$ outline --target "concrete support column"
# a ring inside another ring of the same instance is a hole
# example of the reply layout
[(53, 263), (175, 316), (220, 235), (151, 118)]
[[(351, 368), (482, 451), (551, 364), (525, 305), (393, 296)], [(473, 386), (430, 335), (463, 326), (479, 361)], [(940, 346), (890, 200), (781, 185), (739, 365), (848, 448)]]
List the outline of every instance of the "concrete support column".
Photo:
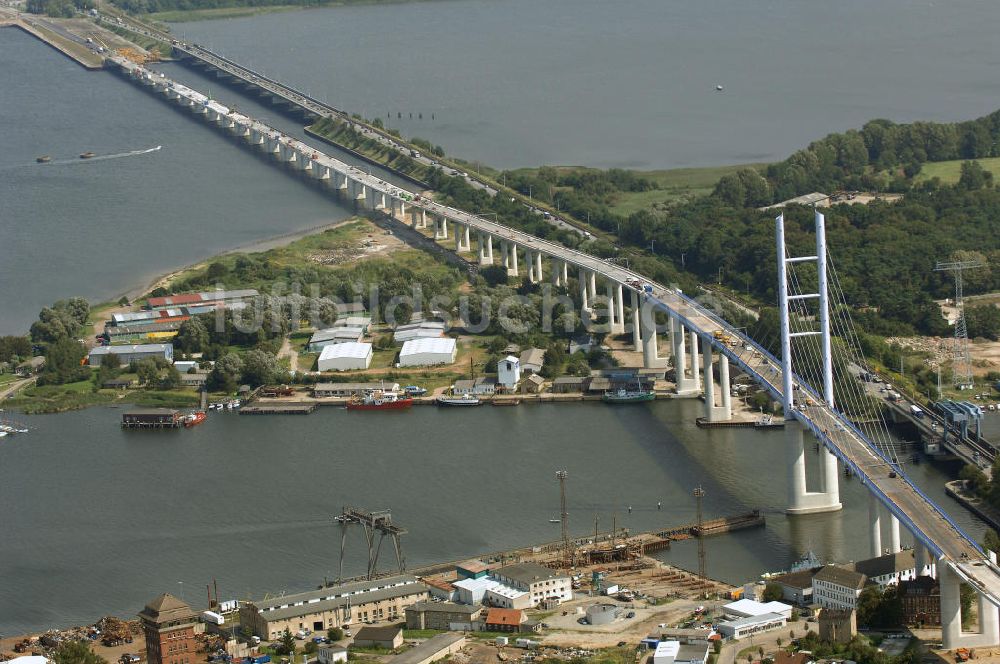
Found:
[(596, 273), (592, 271), (588, 271), (588, 288), (590, 300), (595, 303), (597, 297), (596, 280)]
[(426, 228), (427, 226), (426, 214), (426, 210), (420, 208), (420, 228)]
[(455, 238), (455, 252), (460, 253), (463, 249), (463, 233), (462, 226), (456, 223), (454, 231), (455, 230), (454, 234)]
[(788, 486), (788, 507), (786, 511), (791, 514), (805, 512), (807, 487), (806, 482), (805, 453), (803, 443), (803, 432), (801, 424), (796, 420), (792, 419), (785, 422), (784, 433), (787, 452)]
[(561, 279), (563, 287), (568, 287), (568, 283), (569, 279), (568, 274), (568, 264), (565, 260), (561, 262), (561, 269), (562, 275)]
[(579, 270), (578, 277), (581, 293), (582, 310), (590, 310), (590, 301), (588, 283), (588, 273), (586, 269), (581, 267)]
[(462, 236), (463, 236), (464, 248), (465, 251), (471, 251), (471, 239), (470, 235), (471, 231), (469, 226), (464, 226)]
[(641, 340), (639, 300), (638, 295), (635, 290), (630, 290), (631, 296), (632, 323), (633, 347), (635, 352), (640, 352), (642, 348)]
[(435, 235), (435, 239), (440, 240), (447, 240), (448, 236), (448, 232), (447, 219), (444, 217), (434, 217)]
[[(882, 556), (880, 514), (881, 510), (878, 501), (873, 493), (869, 493), (869, 503), (868, 507), (871, 532), (870, 547), (870, 554), (872, 558)], [(942, 591), (942, 625), (944, 620), (943, 603), (943, 588)]]
[(558, 288), (563, 285), (562, 277), (563, 273), (562, 267), (563, 261), (553, 258), (552, 263), (551, 275), (552, 284)]
[(715, 421), (715, 386), (713, 364), (714, 366), (713, 349), (711, 343), (703, 343), (704, 394), (705, 419), (711, 422)]
[(510, 251), (511, 263), (510, 274), (515, 277), (519, 276), (518, 255), (518, 249), (517, 245), (512, 243), (510, 246)]
[(410, 223), (412, 229), (416, 229), (420, 228), (420, 221), (419, 210), (415, 209), (411, 209), (410, 214), (411, 218)]
[(614, 333), (620, 321), (616, 317), (616, 308), (615, 306), (613, 282), (608, 281), (606, 285), (607, 301), (607, 312), (609, 328), (610, 333)]
[(839, 470), (837, 457), (824, 446), (820, 454), (822, 467), (821, 469), (822, 489), (830, 506), (840, 509), (839, 490)]
[(940, 609), (943, 647), (950, 650), (961, 646), (961, 610), (959, 577), (953, 572), (947, 564), (943, 564), (938, 571), (940, 584)]
[(493, 244), (493, 237), (491, 234), (487, 234), (487, 257), (488, 263), (492, 265), (494, 261)]
[(540, 283), (543, 279), (542, 253), (540, 251), (536, 251), (534, 256), (535, 262), (535, 283)]
[(914, 545), (914, 552), (916, 572), (918, 576), (925, 576), (932, 575), (931, 563), (926, 546), (920, 541), (915, 538)]
[(508, 243), (505, 241), (501, 241), (500, 245), (500, 249), (502, 264), (503, 267), (509, 270), (510, 266), (510, 252)]
[(701, 380), (701, 375), (699, 363), (699, 337), (695, 331), (690, 331), (689, 335), (690, 345), (691, 371), (693, 384), (691, 388), (695, 391), (700, 391), (702, 387)]
[(1000, 611), (998, 611), (998, 607), (988, 600), (983, 594), (979, 594), (978, 599), (978, 613), (980, 628), (980, 639), (983, 645), (997, 645), (1000, 641)]
[(724, 414), (726, 420), (732, 419), (732, 390), (730, 378), (729, 358), (724, 354), (720, 353), (720, 376), (721, 404)]
[(889, 517), (890, 525), (890, 552), (894, 554), (901, 551), (900, 534), (900, 526), (898, 518), (890, 513)]
[(623, 291), (623, 285), (620, 283), (616, 283), (614, 291), (614, 299), (616, 323), (615, 327), (613, 331), (618, 334), (624, 334), (625, 330), (624, 310)]
[(641, 326), (641, 336), (643, 356), (643, 366), (648, 369), (665, 368), (667, 364), (667, 359), (658, 357), (658, 349), (657, 336), (655, 326), (655, 319), (652, 311), (642, 312), (640, 316)]

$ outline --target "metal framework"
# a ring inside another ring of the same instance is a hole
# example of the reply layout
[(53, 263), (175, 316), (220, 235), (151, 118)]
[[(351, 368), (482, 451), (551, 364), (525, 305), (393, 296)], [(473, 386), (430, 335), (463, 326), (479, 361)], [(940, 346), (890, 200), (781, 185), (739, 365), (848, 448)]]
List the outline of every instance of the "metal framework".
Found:
[(693, 494), (696, 500), (697, 524), (698, 556), (698, 572), (701, 579), (707, 579), (707, 565), (704, 539), (703, 514), (703, 509), (702, 500), (706, 493), (700, 485), (694, 489)]
[(361, 526), (364, 533), (368, 551), (367, 580), (375, 578), (382, 543), (387, 534), (392, 541), (399, 573), (405, 572), (405, 565), (400, 536), (408, 532), (403, 528), (393, 524), (390, 509), (371, 512), (358, 508), (345, 506), (340, 515), (334, 517), (334, 521), (340, 523), (341, 533), (341, 540), (338, 583), (342, 583), (344, 578), (343, 571), (347, 529), (350, 524), (356, 524)]
[(560, 489), (560, 512), (561, 532), (563, 548), (563, 554), (567, 564), (572, 564), (572, 554), (568, 529), (568, 515), (565, 488), (565, 482), (568, 477), (568, 472), (565, 470), (560, 470), (556, 472), (556, 477), (559, 481)]
[(955, 323), (953, 346), (953, 364), (952, 369), (953, 383), (959, 390), (972, 389), (973, 383), (971, 357), (969, 347), (964, 307), (963, 288), (963, 271), (983, 266), (979, 261), (966, 261), (940, 262), (936, 263), (935, 271), (945, 271), (953, 273), (955, 281), (955, 305), (957, 312)]

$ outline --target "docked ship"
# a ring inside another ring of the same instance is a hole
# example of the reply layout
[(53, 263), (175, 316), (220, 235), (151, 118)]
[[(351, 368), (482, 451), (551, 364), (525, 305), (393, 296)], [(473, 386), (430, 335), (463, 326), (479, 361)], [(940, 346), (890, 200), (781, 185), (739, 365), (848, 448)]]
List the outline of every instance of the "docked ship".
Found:
[(478, 398), (469, 394), (466, 394), (459, 397), (455, 397), (439, 396), (436, 400), (436, 404), (440, 406), (451, 407), (459, 407), (480, 406), (483, 402)]
[(204, 422), (207, 416), (204, 411), (197, 411), (191, 413), (183, 418), (183, 423), (185, 427), (192, 427)]
[(379, 389), (366, 393), (363, 398), (353, 398), (347, 405), (347, 410), (396, 410), (409, 408), (413, 403), (413, 399), (409, 397), (400, 397), (396, 392), (383, 390)]
[(607, 403), (613, 403), (617, 404), (624, 403), (632, 403), (653, 401), (655, 398), (655, 393), (651, 390), (644, 390), (638, 389), (628, 390), (623, 388), (614, 391), (608, 390), (602, 396), (602, 400)]

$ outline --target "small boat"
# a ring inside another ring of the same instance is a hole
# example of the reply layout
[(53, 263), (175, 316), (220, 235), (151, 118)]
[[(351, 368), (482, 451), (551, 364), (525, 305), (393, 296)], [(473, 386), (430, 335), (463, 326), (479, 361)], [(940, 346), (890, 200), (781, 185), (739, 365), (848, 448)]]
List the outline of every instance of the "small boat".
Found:
[(720, 92), (723, 91), (724, 88), (723, 87), (720, 83), (718, 86), (717, 84), (715, 90)]
[(363, 398), (354, 397), (347, 405), (347, 410), (397, 410), (409, 408), (413, 403), (413, 399), (407, 396), (401, 398), (396, 392), (377, 389), (365, 394)]
[(436, 404), (440, 406), (451, 407), (457, 407), (480, 406), (483, 402), (476, 397), (468, 394), (466, 394), (459, 397), (453, 397), (439, 396), (436, 400)]
[(561, 523), (561, 519), (549, 519), (549, 523)]
[(655, 398), (655, 393), (650, 390), (627, 390), (623, 388), (615, 391), (606, 391), (602, 396), (602, 400), (607, 403), (633, 403), (653, 401)]
[(47, 163), (51, 161), (51, 157), (47, 155), (43, 155), (43, 156), (36, 157), (36, 162), (39, 163)]
[(422, 396), (426, 394), (427, 390), (418, 386), (414, 385), (408, 385), (403, 388), (404, 393), (410, 396)]
[(183, 422), (185, 427), (192, 427), (202, 423), (208, 417), (204, 411), (195, 411), (184, 417)]
[(89, 151), (86, 152), (82, 153), (79, 156), (80, 159), (89, 159), (97, 155), (93, 152)]

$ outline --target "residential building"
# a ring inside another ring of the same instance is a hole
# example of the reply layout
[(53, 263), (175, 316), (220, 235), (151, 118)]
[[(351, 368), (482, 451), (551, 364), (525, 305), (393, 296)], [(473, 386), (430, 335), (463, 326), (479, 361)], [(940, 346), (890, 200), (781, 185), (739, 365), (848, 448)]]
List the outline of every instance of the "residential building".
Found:
[(452, 394), (458, 396), (470, 395), (474, 393), (475, 385), (475, 381), (472, 379), (457, 379), (452, 386)]
[(195, 664), (202, 661), (195, 638), (195, 627), (198, 623), (198, 616), (187, 604), (172, 595), (164, 593), (146, 605), (138, 615), (145, 639), (147, 664)]
[(169, 362), (173, 362), (173, 345), (169, 343), (158, 343), (154, 344), (148, 344), (113, 346), (99, 346), (91, 349), (87, 360), (91, 366), (97, 367), (101, 366), (104, 357), (113, 354), (117, 356), (121, 366), (127, 366), (132, 362), (152, 358), (161, 358)]
[(844, 644), (849, 643), (857, 634), (856, 611), (852, 609), (844, 609), (824, 608), (819, 611), (818, 619), (819, 637), (822, 641)]
[(833, 565), (826, 565), (813, 576), (813, 603), (823, 608), (856, 608), (857, 599), (865, 585), (867, 580), (866, 575), (846, 568)]
[(897, 592), (902, 605), (903, 623), (907, 625), (928, 626), (940, 625), (940, 587), (938, 581), (930, 576), (919, 576), (915, 579), (900, 581)]
[(518, 632), (521, 628), (521, 624), (525, 622), (525, 616), (523, 611), (519, 609), (493, 608), (489, 608), (484, 619), (484, 625), (485, 631), (496, 632)]
[(822, 568), (808, 569), (792, 572), (769, 578), (767, 584), (776, 584), (782, 588), (782, 597), (783, 601), (802, 606), (806, 606), (812, 603), (812, 582), (814, 573)]
[(787, 619), (791, 617), (792, 606), (776, 601), (772, 601), (764, 603), (749, 599), (744, 598), (734, 602), (727, 604), (722, 607), (723, 612), (727, 617), (735, 619), (749, 617), (755, 617), (770, 614), (778, 614), (783, 616)]
[(510, 587), (530, 594), (530, 606), (535, 606), (546, 600), (568, 601), (572, 599), (571, 577), (563, 573), (532, 562), (526, 562), (507, 566), (490, 572), (492, 578)]
[(322, 371), (343, 371), (367, 369), (371, 363), (373, 355), (373, 348), (371, 343), (350, 342), (346, 343), (336, 343), (323, 347), (317, 362), (317, 370)]
[(461, 604), (450, 602), (428, 601), (422, 601), (407, 607), (405, 612), (407, 629), (425, 629), (444, 630), (457, 629), (462, 630), (471, 629), (471, 624), (480, 620), (483, 610), (481, 606)]
[(403, 639), (402, 628), (396, 624), (391, 626), (365, 626), (360, 629), (354, 637), (353, 644), (359, 647), (378, 647), (392, 650), (400, 647), (403, 643)]
[(475, 379), (473, 390), (473, 393), (478, 396), (493, 396), (497, 391), (497, 378), (494, 376), (482, 376)]
[(457, 352), (456, 339), (439, 337), (440, 338), (418, 338), (409, 340), (404, 343), (399, 355), (399, 367), (422, 366), (428, 366), (454, 363)]
[(347, 662), (347, 658), (348, 652), (346, 648), (330, 644), (320, 646), (317, 654), (318, 658), (319, 664), (334, 664), (338, 662)]
[(393, 658), (389, 664), (428, 664), (447, 657), (452, 654), (456, 653), (464, 647), (466, 638), (463, 634), (447, 633), (436, 635), (401, 654)]
[(764, 615), (740, 618), (734, 620), (721, 622), (718, 626), (718, 631), (724, 638), (739, 639), (784, 627), (788, 621), (784, 615), (769, 613)]
[(341, 585), (281, 597), (245, 602), (240, 606), (240, 623), (252, 630), (254, 634), (264, 639), (275, 640), (287, 628), (293, 633), (303, 629), (318, 631), (373, 620), (401, 620), (407, 607), (429, 598), (427, 586), (408, 574), (373, 580)]
[(522, 351), (519, 358), (520, 362), (520, 368), (523, 373), (527, 374), (540, 372), (544, 362), (545, 349), (537, 348), (529, 348)]
[(540, 393), (546, 380), (541, 375), (537, 374), (529, 374), (521, 384), (521, 392), (535, 394)]
[(342, 383), (316, 383), (313, 388), (313, 396), (318, 398), (329, 397), (343, 397), (362, 396), (370, 391), (381, 389), (398, 392), (400, 388), (399, 383), (367, 382), (361, 383), (347, 382)]
[(497, 370), (498, 376), (497, 383), (507, 390), (513, 390), (521, 380), (521, 370), (519, 358), (509, 355), (497, 362)]
[(364, 335), (364, 331), (362, 327), (358, 326), (337, 326), (316, 331), (311, 335), (307, 348), (311, 352), (318, 352), (322, 350), (326, 347), (335, 344), (356, 343), (361, 341)]
[(864, 574), (869, 582), (877, 584), (882, 588), (896, 584), (901, 581), (913, 579), (917, 576), (916, 569), (915, 556), (912, 549), (908, 549), (865, 560), (859, 561), (853, 564), (854, 571)]
[(102, 388), (109, 389), (127, 389), (134, 386), (136, 383), (136, 379), (122, 378), (115, 378), (107, 380), (102, 383)]

